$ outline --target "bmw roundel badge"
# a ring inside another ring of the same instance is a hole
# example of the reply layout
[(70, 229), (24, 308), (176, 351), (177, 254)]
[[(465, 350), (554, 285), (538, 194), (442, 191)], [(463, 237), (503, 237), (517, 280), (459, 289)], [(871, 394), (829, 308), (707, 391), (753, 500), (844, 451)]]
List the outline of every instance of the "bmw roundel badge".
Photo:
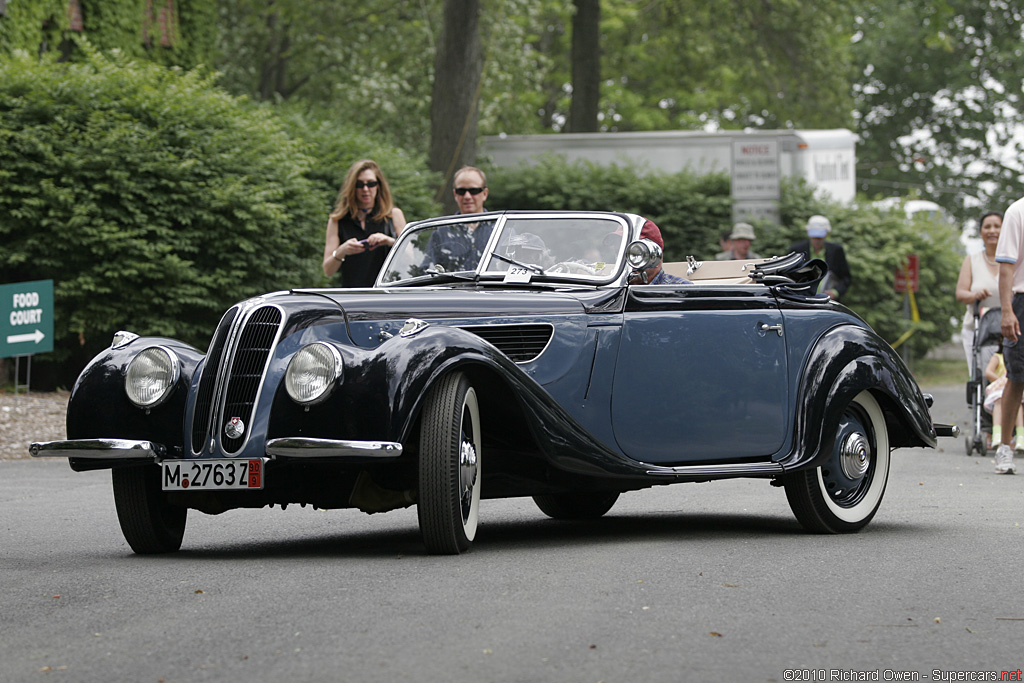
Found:
[(229, 438), (234, 439), (240, 438), (245, 433), (245, 426), (240, 417), (232, 417), (226, 424), (224, 429), (225, 433)]

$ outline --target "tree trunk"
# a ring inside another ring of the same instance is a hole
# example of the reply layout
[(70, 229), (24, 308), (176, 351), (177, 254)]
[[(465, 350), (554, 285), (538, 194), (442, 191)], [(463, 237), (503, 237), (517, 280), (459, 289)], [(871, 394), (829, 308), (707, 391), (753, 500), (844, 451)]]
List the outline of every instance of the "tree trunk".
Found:
[(475, 163), (479, 92), (483, 66), (483, 58), (479, 28), (480, 0), (446, 0), (442, 27), (435, 57), (435, 72), (431, 108), (431, 135), (429, 165), (431, 169), (443, 175), (438, 197), (447, 213), (455, 213), (456, 206), (450, 190), (454, 173), (461, 166)]
[(600, 0), (574, 0), (575, 12), (573, 17), (571, 59), (572, 63), (572, 96), (568, 128), (568, 132), (596, 132), (598, 128), (598, 117), (601, 73), (600, 62)]

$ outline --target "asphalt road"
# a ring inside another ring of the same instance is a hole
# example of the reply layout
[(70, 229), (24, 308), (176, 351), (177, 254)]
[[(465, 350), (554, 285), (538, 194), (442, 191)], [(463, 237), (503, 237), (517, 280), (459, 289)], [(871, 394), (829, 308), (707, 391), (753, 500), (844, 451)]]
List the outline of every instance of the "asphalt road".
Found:
[[(280, 681), (731, 681), (856, 680), (849, 672), (866, 672), (882, 681), (915, 674), (922, 680), (963, 680), (950, 672), (1016, 672), (1024, 663), (1024, 603), (1019, 594), (1024, 552), (1024, 476), (995, 476), (989, 458), (966, 457), (961, 440), (946, 439), (939, 451), (897, 450), (882, 509), (864, 533), (824, 537), (801, 532), (780, 489), (752, 480), (679, 485), (624, 495), (607, 517), (594, 523), (548, 521), (528, 500), (484, 501), (479, 539), (470, 553), (457, 557), (423, 556), (413, 509), (379, 515), (295, 508), (191, 515), (182, 552), (170, 556), (133, 556), (119, 532), (107, 472), (74, 473), (61, 461), (0, 461), (0, 599), (0, 678), (4, 681), (145, 682)], [(935, 420), (965, 422), (962, 386), (936, 390)]]

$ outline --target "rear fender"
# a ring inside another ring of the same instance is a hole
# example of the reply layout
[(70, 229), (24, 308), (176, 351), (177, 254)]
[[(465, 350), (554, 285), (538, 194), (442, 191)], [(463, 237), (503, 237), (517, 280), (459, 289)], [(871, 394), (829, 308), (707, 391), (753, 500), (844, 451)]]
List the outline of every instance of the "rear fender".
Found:
[(827, 331), (813, 347), (804, 368), (799, 391), (795, 449), (779, 463), (787, 469), (815, 466), (828, 457), (832, 449), (834, 436), (845, 408), (861, 391), (870, 390), (879, 403), (885, 416), (890, 445), (894, 448), (908, 446), (935, 447), (936, 437), (925, 400), (904, 361), (870, 329), (852, 325), (843, 325)]

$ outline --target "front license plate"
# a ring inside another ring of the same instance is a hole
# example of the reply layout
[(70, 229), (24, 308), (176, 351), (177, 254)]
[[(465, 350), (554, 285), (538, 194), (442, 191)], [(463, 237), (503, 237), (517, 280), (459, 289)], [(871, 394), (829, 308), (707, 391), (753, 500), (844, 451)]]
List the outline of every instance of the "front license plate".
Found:
[(264, 459), (246, 459), (244, 460), (220, 460), (166, 461), (162, 462), (162, 489), (166, 491), (205, 490), (248, 490), (264, 488)]

